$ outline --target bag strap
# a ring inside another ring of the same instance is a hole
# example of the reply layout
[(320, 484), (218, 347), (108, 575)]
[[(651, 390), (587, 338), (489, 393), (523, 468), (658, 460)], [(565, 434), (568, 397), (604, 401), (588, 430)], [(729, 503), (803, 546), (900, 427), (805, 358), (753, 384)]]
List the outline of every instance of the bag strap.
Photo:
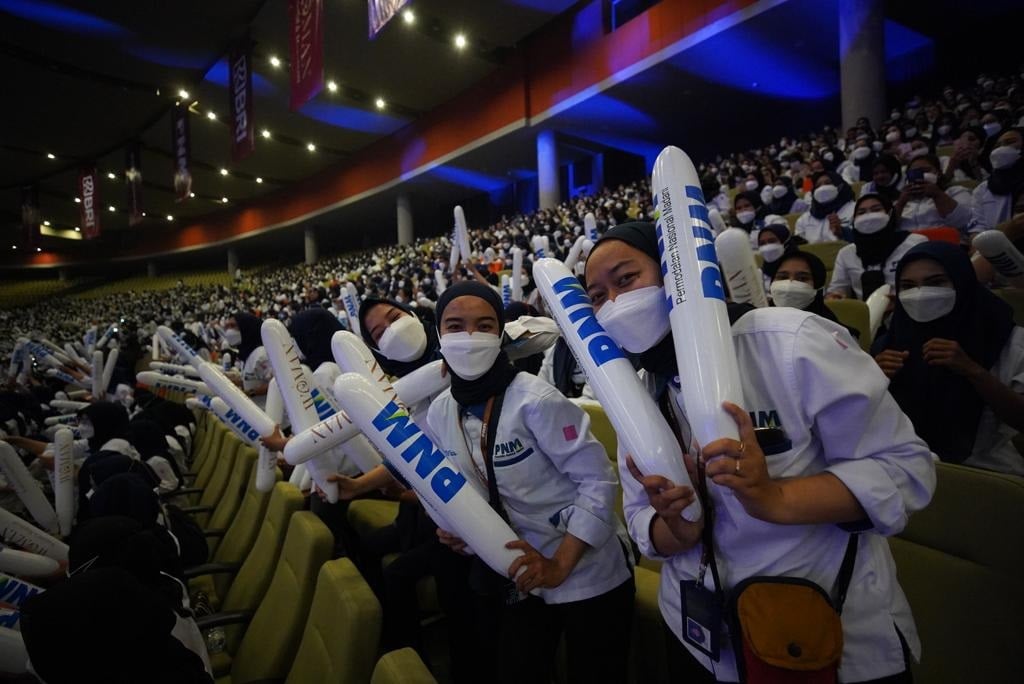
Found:
[(835, 593), (835, 609), (837, 613), (841, 615), (853, 573), (859, 544), (859, 535), (851, 532), (848, 542), (836, 581)]
[(489, 501), (490, 505), (504, 521), (509, 522), (509, 518), (501, 501), (497, 486), (495, 470), (493, 464), (493, 451), (495, 443), (497, 426), (499, 422), (505, 393), (502, 392), (488, 399), (485, 409), (481, 427), (481, 452), (485, 464)]

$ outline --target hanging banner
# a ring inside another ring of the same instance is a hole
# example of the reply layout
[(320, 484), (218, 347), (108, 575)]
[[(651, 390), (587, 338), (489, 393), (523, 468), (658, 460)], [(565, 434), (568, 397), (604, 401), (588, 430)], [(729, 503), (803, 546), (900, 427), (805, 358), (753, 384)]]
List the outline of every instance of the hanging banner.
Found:
[(322, 0), (289, 0), (290, 42), (290, 109), (294, 112), (323, 89), (323, 33), (322, 16), (323, 4)]
[(191, 191), (192, 181), (190, 170), (190, 137), (189, 116), (187, 105), (179, 104), (172, 109), (172, 147), (174, 162), (173, 186), (175, 190), (176, 202), (180, 202), (188, 198)]
[(233, 162), (241, 161), (254, 151), (255, 136), (253, 114), (253, 94), (251, 60), (251, 43), (247, 38), (229, 53), (229, 69), (230, 77), (229, 100), (230, 122), (232, 133), (231, 155)]
[(408, 4), (409, 0), (368, 0), (369, 22), (369, 38), (373, 39), (376, 35), (398, 12), (403, 7)]
[(125, 179), (127, 192), (128, 226), (135, 226), (143, 220), (142, 196), (142, 177), (141, 148), (138, 142), (132, 142), (126, 147), (125, 170)]
[(81, 200), (80, 205), (80, 229), (84, 239), (93, 239), (99, 237), (100, 233), (99, 188), (99, 181), (96, 167), (90, 167), (80, 170), (78, 181), (78, 194)]
[(40, 220), (38, 185), (31, 185), (22, 187), (22, 198), (21, 209), (22, 225), (26, 241), (26, 245), (30, 248), (35, 247), (39, 239), (39, 226)]

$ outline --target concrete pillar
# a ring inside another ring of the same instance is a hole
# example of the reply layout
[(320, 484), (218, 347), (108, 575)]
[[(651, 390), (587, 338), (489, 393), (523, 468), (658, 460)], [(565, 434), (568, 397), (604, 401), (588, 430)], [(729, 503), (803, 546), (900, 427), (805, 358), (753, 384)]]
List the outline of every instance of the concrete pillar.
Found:
[(318, 252), (316, 228), (313, 226), (305, 227), (304, 236), (304, 261), (306, 265), (312, 265), (318, 262)]
[(414, 237), (414, 227), (411, 206), (408, 195), (403, 193), (399, 195), (396, 201), (397, 233), (397, 241), (399, 245), (409, 245), (413, 243)]
[(841, 97), (842, 121), (844, 130), (853, 127), (858, 118), (864, 116), (869, 118), (872, 126), (877, 128), (886, 115), (885, 49), (884, 30), (884, 0), (838, 0), (839, 28), (840, 89)]
[(539, 198), (539, 209), (549, 209), (557, 206), (560, 202), (559, 166), (558, 161), (556, 137), (554, 131), (547, 130), (538, 133), (536, 142)]
[(65, 282), (68, 278), (68, 274), (66, 269), (58, 269), (58, 281)]
[(156, 261), (147, 261), (147, 277), (153, 278), (158, 275), (158, 269)]
[(237, 251), (233, 246), (227, 249), (227, 271), (233, 278), (239, 266), (239, 263)]
[(596, 194), (600, 193), (605, 184), (604, 181), (604, 153), (597, 153), (592, 158), (592, 181), (594, 188), (593, 192)]

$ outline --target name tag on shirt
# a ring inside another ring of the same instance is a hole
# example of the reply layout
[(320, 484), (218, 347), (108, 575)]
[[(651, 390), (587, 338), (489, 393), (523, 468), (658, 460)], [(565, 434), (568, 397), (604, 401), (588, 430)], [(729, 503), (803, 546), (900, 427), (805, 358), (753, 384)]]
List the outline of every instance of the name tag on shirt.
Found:
[(683, 637), (684, 641), (717, 662), (720, 656), (720, 648), (723, 608), (723, 597), (692, 580), (684, 580), (680, 582)]

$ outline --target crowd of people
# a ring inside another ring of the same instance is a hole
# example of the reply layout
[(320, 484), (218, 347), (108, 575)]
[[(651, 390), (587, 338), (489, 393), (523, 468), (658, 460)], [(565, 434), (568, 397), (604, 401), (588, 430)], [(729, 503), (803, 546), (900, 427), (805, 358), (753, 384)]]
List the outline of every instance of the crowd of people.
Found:
[[(330, 505), (313, 486), (308, 504), (334, 532), (336, 553), (352, 557), (384, 605), (384, 648), (422, 647), (415, 581), (433, 575), (449, 631), (449, 654), (453, 681), (550, 681), (563, 636), (568, 681), (626, 681), (637, 554), (662, 561), (659, 597), (671, 673), (677, 681), (734, 681), (752, 665), (740, 642), (723, 634), (725, 595), (759, 577), (796, 577), (813, 583), (838, 600), (843, 656), (827, 663), (843, 682), (905, 682), (923, 649), (884, 537), (900, 533), (911, 514), (927, 506), (936, 487), (934, 459), (1024, 476), (1024, 457), (1013, 441), (1024, 428), (1024, 334), (997, 290), (1016, 286), (971, 247), (976, 235), (996, 229), (1024, 251), (1024, 75), (983, 74), (971, 85), (911, 99), (882, 122), (860, 121), (848, 131), (825, 129), (699, 163), (712, 233), (741, 229), (759, 256), (769, 307), (730, 301), (728, 308), (745, 406), (723, 405), (741, 437), (697, 445), (679, 396), (691, 378), (679, 372), (665, 297), (650, 188), (645, 179), (469, 231), (472, 254), (451, 265), (448, 236), (326, 259), (314, 265), (251, 272), (227, 286), (129, 292), (92, 299), (57, 298), (0, 313), (6, 336), (0, 349), (11, 361), (0, 403), (0, 433), (47, 493), (52, 489), (56, 401), (86, 396), (74, 420), (78, 499), (66, 578), (41, 578), (48, 588), (21, 606), (21, 628), (33, 669), (43, 681), (149, 681), (212, 681), (207, 646), (192, 618), (197, 597), (182, 580), (182, 569), (207, 560), (203, 533), (189, 516), (160, 498), (185, 484), (196, 418), (191, 411), (137, 386), (136, 375), (151, 360), (158, 325), (170, 327), (262, 404), (274, 373), (259, 335), (263, 319), (284, 321), (315, 378), (332, 376), (331, 337), (339, 330), (356, 330), (386, 374), (398, 379), (442, 359), (451, 387), (410, 410), (413, 419), (520, 537), (512, 546), (523, 554), (503, 576), (482, 565), (453, 530), (440, 528), (384, 466), (365, 472), (339, 461), (331, 479), (342, 501)], [(615, 465), (592, 434), (587, 406), (597, 399), (531, 280), (535, 236), (547, 237), (550, 256), (565, 260), (590, 214), (600, 236), (575, 268), (605, 331), (625, 352), (682, 446), (692, 487), (641, 470), (621, 447)], [(99, 340), (120, 352), (101, 397), (73, 385), (86, 374), (72, 364), (52, 372), (27, 339), (86, 357)], [(70, 614), (82, 624), (81, 652), (114, 637), (138, 644), (131, 656), (95, 666), (96, 678), (84, 678), (81, 659), (59, 658), (48, 645)], [(856, 338), (874, 333), (839, 322), (827, 301), (867, 298), (888, 285), (890, 306), (867, 355)], [(371, 537), (359, 537), (345, 516), (349, 500), (393, 494), (400, 500), (397, 520)], [(512, 268), (515, 249), (523, 250), (523, 302), (503, 302), (499, 276)], [(805, 245), (845, 241), (831, 269)], [(87, 625), (79, 614), (109, 598), (120, 610)], [(21, 498), (8, 485), (0, 491), (4, 508), (30, 518)], [(356, 287), (359, 311), (352, 317), (343, 301), (349, 285)], [(263, 440), (280, 452), (290, 437), (287, 429)], [(679, 515), (697, 500), (705, 514), (695, 521)], [(381, 558), (397, 551), (400, 559), (382, 567)], [(128, 635), (124, 624), (146, 626)]]

